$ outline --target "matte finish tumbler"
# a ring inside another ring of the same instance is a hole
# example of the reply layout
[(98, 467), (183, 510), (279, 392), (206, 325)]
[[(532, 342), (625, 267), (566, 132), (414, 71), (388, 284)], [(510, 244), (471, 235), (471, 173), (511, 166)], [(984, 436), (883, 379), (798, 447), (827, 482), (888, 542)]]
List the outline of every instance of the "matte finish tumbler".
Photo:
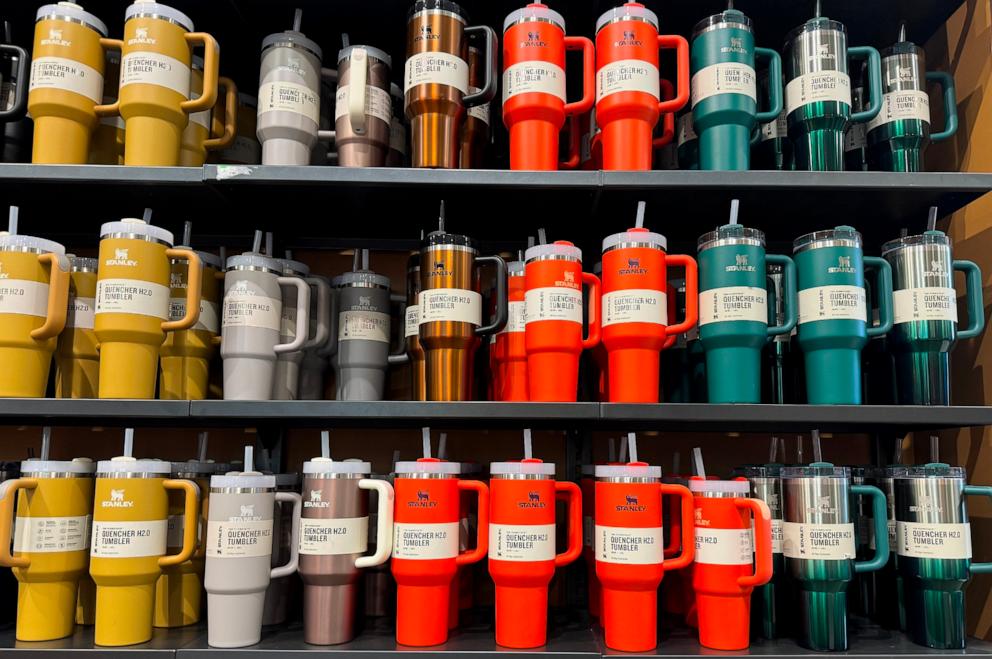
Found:
[[(208, 153), (208, 161), (226, 164), (241, 164), (246, 165), (259, 164), (261, 160), (261, 146), (256, 135), (257, 130), (258, 114), (257, 110), (258, 102), (256, 97), (239, 91), (237, 95), (238, 110), (236, 135), (230, 146), (213, 153)], [(219, 133), (224, 125), (225, 107), (219, 104), (214, 108), (212, 126), (212, 133)]]
[[(949, 354), (957, 340), (975, 338), (981, 335), (985, 322), (982, 275), (978, 265), (971, 261), (953, 259), (950, 239), (941, 231), (931, 230), (919, 235), (904, 237), (885, 243), (882, 248), (882, 256), (891, 265), (893, 282), (893, 328), (889, 338), (889, 348), (895, 356), (898, 398), (901, 404), (928, 405), (949, 405), (951, 401)], [(958, 330), (957, 295), (954, 286), (954, 271), (960, 271), (966, 275), (966, 295), (969, 325)]]
[(335, 137), (334, 143), (338, 153), (338, 165), (348, 167), (380, 167), (385, 166), (390, 143), (390, 128), (392, 117), (392, 103), (389, 86), (392, 59), (386, 52), (372, 46), (352, 45), (339, 51), (337, 57), (338, 82), (334, 115)]
[(67, 637), (73, 633), (76, 615), (77, 585), (87, 571), (93, 503), (93, 474), (95, 466), (91, 460), (54, 461), (29, 459), (21, 463), (21, 476), (0, 483), (0, 565), (11, 568), (18, 583), (15, 637), (19, 641), (45, 641)]
[(508, 287), (508, 318), (505, 327), (495, 334), (490, 349), (494, 357), (497, 371), (494, 375), (494, 399), (502, 401), (528, 401), (528, 386), (526, 340), (526, 292), (525, 262), (520, 260), (507, 263)]
[(746, 466), (735, 470), (735, 474), (745, 477), (750, 484), (750, 495), (764, 502), (770, 511), (772, 577), (766, 584), (755, 587), (751, 603), (751, 625), (752, 635), (771, 640), (790, 631), (793, 618), (790, 585), (787, 580), (783, 550), (783, 499), (781, 474), (782, 464), (766, 464)]
[[(888, 333), (892, 327), (892, 277), (890, 263), (879, 257), (863, 257), (861, 235), (851, 227), (838, 225), (835, 229), (815, 232), (799, 237), (794, 241), (793, 256), (798, 272), (799, 304), (798, 327), (799, 344), (804, 353), (808, 402), (812, 404), (861, 404), (862, 395), (860, 354), (869, 338)], [(876, 269), (877, 279), (873, 290), (878, 291), (879, 324), (869, 326), (864, 277), (865, 266)]]
[(305, 282), (309, 297), (304, 301), (297, 301), (298, 290), (297, 286), (287, 286), (283, 292), (283, 301), (280, 319), (279, 343), (289, 343), (295, 340), (297, 331), (297, 308), (302, 305), (308, 307), (307, 321), (304, 325), (307, 331), (304, 342), (298, 349), (277, 353), (272, 393), (272, 400), (294, 400), (298, 398), (301, 367), (304, 357), (304, 350), (315, 347), (326, 342), (330, 334), (330, 288), (325, 280), (310, 275), (310, 269), (304, 263), (290, 259), (279, 259), (284, 277), (298, 278)]
[[(364, 569), (385, 564), (390, 556), (392, 547), (394, 494), (392, 487), (387, 480), (369, 478), (371, 463), (354, 460), (334, 461), (328, 458), (317, 457), (303, 463), (303, 505), (300, 526), (299, 570), (303, 580), (304, 642), (314, 645), (330, 645), (348, 642), (354, 638), (359, 617), (358, 605), (363, 587)], [(373, 555), (364, 555), (368, 549), (369, 509), (366, 491), (376, 491), (378, 510)]]
[[(783, 546), (787, 571), (797, 592), (799, 607), (798, 642), (804, 647), (817, 651), (845, 651), (848, 647), (847, 624), (847, 588), (854, 575), (879, 570), (889, 558), (885, 495), (878, 488), (868, 485), (850, 485), (850, 469), (818, 461), (807, 466), (785, 467), (782, 471), (784, 499)], [(871, 496), (876, 544), (874, 555), (867, 561), (855, 561), (855, 531), (850, 507), (851, 495)]]
[[(208, 151), (223, 149), (233, 144), (237, 129), (238, 113), (238, 90), (234, 81), (221, 75), (218, 79), (218, 93), (213, 107), (190, 114), (188, 122), (182, 133), (179, 162), (179, 166), (201, 167), (206, 161)], [(190, 89), (191, 97), (196, 100), (203, 92), (203, 58), (193, 55), (191, 72)], [(215, 123), (212, 118), (218, 105), (225, 107), (219, 122)]]
[[(119, 165), (124, 163), (125, 133), (125, 122), (118, 114), (100, 117), (91, 137), (88, 164)], [(119, 97), (121, 53), (117, 50), (105, 50), (106, 57), (104, 71), (102, 104), (109, 106), (115, 106)]]
[[(698, 241), (699, 283), (699, 334), (702, 347), (705, 352), (708, 396), (708, 403), (761, 403), (761, 353), (769, 338), (790, 334), (797, 320), (796, 270), (792, 259), (783, 255), (766, 255), (764, 232), (736, 224), (727, 224), (701, 236)], [(769, 324), (767, 264), (781, 265), (783, 273), (783, 297), (784, 319)]]
[[(660, 114), (676, 112), (689, 102), (689, 45), (685, 38), (677, 35), (658, 35), (658, 16), (639, 2), (630, 2), (604, 12), (596, 22), (596, 121), (602, 132), (603, 170), (651, 170), (653, 131)], [(677, 58), (676, 95), (672, 100), (660, 101), (659, 48), (675, 49)]]

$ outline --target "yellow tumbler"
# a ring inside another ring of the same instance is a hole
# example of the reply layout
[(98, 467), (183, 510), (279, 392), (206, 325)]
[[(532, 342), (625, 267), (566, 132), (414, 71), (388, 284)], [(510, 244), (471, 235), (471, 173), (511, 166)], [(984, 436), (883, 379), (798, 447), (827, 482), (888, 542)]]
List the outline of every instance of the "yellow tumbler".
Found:
[(58, 340), (55, 359), (56, 365), (55, 394), (57, 398), (96, 398), (98, 393), (99, 356), (94, 328), (94, 320), (98, 259), (68, 255), (71, 269), (67, 312), (65, 326)]
[[(219, 79), (219, 87), (223, 90), (223, 94), (219, 93), (214, 108), (191, 114), (187, 125), (182, 134), (179, 166), (201, 167), (206, 161), (207, 151), (227, 148), (234, 140), (237, 128), (237, 85), (229, 78), (222, 76)], [(193, 56), (191, 87), (193, 98), (197, 98), (202, 94), (203, 84), (203, 59), (197, 56)], [(212, 120), (215, 114), (221, 115), (221, 121), (219, 125)], [(225, 106), (223, 112), (217, 111), (221, 105)]]
[[(100, 117), (92, 136), (88, 163), (92, 164), (113, 165), (123, 165), (124, 143), (124, 121), (118, 114)], [(121, 55), (119, 51), (107, 50), (106, 54), (103, 96), (103, 105), (110, 107), (117, 103), (120, 80), (120, 65)]]
[[(138, 219), (126, 218), (120, 221), (102, 224), (94, 327), (100, 350), (99, 398), (125, 398), (154, 399), (159, 354), (167, 332), (189, 329), (195, 325), (200, 315), (202, 264), (199, 256), (192, 249), (172, 248), (173, 236), (171, 232)], [(170, 258), (186, 258), (189, 263), (185, 315), (179, 320), (170, 320)]]

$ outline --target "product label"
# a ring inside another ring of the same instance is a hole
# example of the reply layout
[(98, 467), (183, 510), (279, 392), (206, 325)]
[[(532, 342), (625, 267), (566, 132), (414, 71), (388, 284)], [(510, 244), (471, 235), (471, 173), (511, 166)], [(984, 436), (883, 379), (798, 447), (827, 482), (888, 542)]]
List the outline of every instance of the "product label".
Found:
[(124, 55), (121, 62), (121, 69), (120, 88), (133, 84), (149, 84), (168, 88), (180, 94), (186, 99), (190, 99), (190, 84), (191, 74), (190, 67), (179, 60), (164, 54), (148, 51), (140, 51)]
[(602, 327), (620, 323), (638, 322), (664, 325), (668, 325), (667, 293), (650, 289), (626, 289), (605, 293), (602, 297)]
[(258, 115), (273, 111), (287, 111), (305, 116), (315, 123), (319, 124), (320, 99), (318, 94), (305, 85), (287, 81), (266, 82), (260, 86), (258, 96)]
[(240, 558), (270, 556), (272, 552), (273, 519), (251, 519), (234, 517), (228, 520), (208, 520), (206, 542), (206, 556), (216, 558)]
[(859, 320), (863, 322), (867, 322), (866, 295), (864, 289), (858, 286), (840, 285), (815, 287), (799, 291), (799, 324), (824, 320)]
[(867, 128), (864, 123), (852, 123), (845, 132), (844, 142), (845, 146), (845, 152), (851, 151), (865, 147), (866, 143), (866, 136)]
[(596, 103), (613, 93), (628, 91), (638, 91), (650, 94), (656, 99), (660, 99), (659, 73), (657, 67), (650, 63), (639, 59), (620, 60), (604, 65), (597, 71), (596, 80)]
[(92, 516), (87, 515), (71, 517), (16, 517), (13, 542), (13, 551), (23, 553), (29, 552), (38, 553), (79, 551), (89, 548)]
[(519, 62), (508, 67), (503, 71), (502, 100), (504, 104), (509, 99), (520, 94), (529, 93), (547, 93), (566, 101), (566, 84), (565, 71), (555, 64), (539, 60)]
[(68, 305), (65, 327), (69, 328), (90, 329), (94, 329), (95, 305), (95, 298), (91, 297), (78, 297), (70, 295)]
[(390, 315), (381, 312), (357, 310), (339, 312), (339, 341), (356, 340), (368, 340), (389, 343)]
[(408, 152), (406, 147), (407, 141), (406, 128), (400, 119), (394, 117), (391, 121), (390, 126), (390, 148), (404, 155)]
[(522, 301), (510, 301), (508, 304), (508, 318), (506, 326), (499, 333), (524, 332), (526, 323), (526, 302)]
[[(388, 124), (392, 119), (392, 107), (390, 95), (387, 91), (373, 85), (365, 85), (364, 113), (368, 116), (378, 118)], [(350, 85), (343, 85), (338, 87), (335, 99), (335, 121), (342, 116), (349, 116)]]
[(21, 314), (45, 318), (47, 314), (47, 305), (49, 286), (47, 282), (39, 282), (31, 280), (11, 279), (0, 279), (0, 314)]
[(748, 96), (753, 100), (757, 101), (756, 77), (754, 69), (747, 64), (731, 62), (708, 65), (696, 72), (691, 79), (691, 103), (692, 107), (707, 98), (722, 94), (740, 94)]
[(542, 561), (553, 560), (555, 556), (555, 525), (511, 525), (490, 523), (489, 528), (489, 555), (491, 559), (510, 561)]
[(785, 138), (788, 136), (787, 115), (784, 110), (775, 120), (761, 125), (761, 141), (779, 138)]
[(482, 313), (482, 299), (480, 294), (474, 291), (463, 289), (443, 288), (420, 291), (419, 295), (420, 319), (420, 324), (438, 321), (448, 321), (467, 322), (477, 326), (481, 325)]
[(783, 553), (783, 520), (779, 519), (771, 519), (772, 543), (772, 553), (779, 554)]
[(582, 290), (553, 286), (533, 289), (525, 291), (525, 309), (526, 323), (548, 320), (562, 320), (582, 323)]
[(165, 320), (169, 320), (169, 308), (170, 290), (168, 286), (136, 279), (101, 279), (97, 283), (95, 314), (112, 313), (125, 313), (149, 316)]
[(943, 287), (921, 287), (893, 291), (893, 317), (896, 324), (908, 322), (933, 320), (938, 321), (951, 321), (956, 323), (958, 319), (956, 297), (956, 292), (953, 288)]
[(300, 518), (300, 541), (299, 554), (304, 555), (326, 555), (359, 554), (364, 553), (368, 547), (368, 535), (369, 517), (354, 518), (322, 519)]
[(662, 527), (636, 528), (621, 528), (595, 525), (595, 556), (597, 561), (622, 564), (657, 564), (663, 562), (663, 531)]
[(96, 103), (100, 103), (103, 97), (104, 78), (97, 70), (83, 63), (70, 59), (59, 57), (46, 56), (33, 59), (31, 63), (31, 70), (29, 92), (38, 89), (56, 89), (80, 94)]
[(952, 523), (939, 524), (919, 523), (897, 521), (897, 553), (901, 556), (920, 558), (956, 559), (957, 560), (968, 559), (972, 557), (970, 524)]
[[(192, 329), (209, 331), (214, 334), (220, 334), (219, 315), (219, 308), (217, 304), (201, 298), (199, 319)], [(181, 320), (186, 314), (186, 297), (170, 297), (169, 314), (170, 321)]]
[(223, 302), (223, 308), (222, 321), (223, 327), (256, 327), (279, 331), (281, 326), (281, 312), (282, 303), (280, 299), (273, 298), (257, 293), (244, 281), (237, 281), (226, 293)]
[(855, 532), (853, 523), (839, 524), (822, 524), (783, 522), (783, 552), (786, 557), (803, 559), (836, 560), (855, 559)]
[(694, 130), (694, 122), (692, 112), (681, 115), (678, 120), (677, 141), (677, 146), (682, 146), (684, 143), (698, 139), (698, 137)]
[[(487, 126), (490, 125), (490, 103), (487, 102), (467, 108), (467, 115), (475, 118), (485, 123)], [(470, 84), (468, 88), (470, 94), (478, 93), (481, 89)]]
[(469, 71), (467, 63), (458, 56), (443, 52), (421, 52), (409, 56), (405, 64), (404, 87), (404, 94), (417, 85), (430, 83), (448, 85), (456, 88), (464, 94), (468, 92)]
[(925, 91), (913, 90), (901, 90), (883, 94), (881, 110), (876, 117), (868, 122), (867, 127), (869, 131), (888, 123), (900, 120), (920, 120), (930, 124), (930, 113), (929, 96)]
[(156, 556), (161, 556), (166, 553), (167, 523), (165, 519), (142, 521), (94, 521), (92, 526), (91, 549), (91, 557), (100, 558), (126, 558)]
[(767, 297), (766, 290), (762, 288), (742, 286), (733, 286), (706, 290), (699, 293), (699, 326), (715, 322), (744, 321), (752, 321), (767, 324), (768, 320)]
[(450, 558), (457, 556), (459, 549), (459, 523), (457, 522), (431, 524), (427, 523), (420, 524), (394, 523), (394, 529), (393, 558), (419, 560)]
[(801, 75), (787, 83), (785, 92), (787, 113), (791, 113), (797, 109), (809, 104), (822, 101), (834, 101), (851, 105), (851, 94), (850, 79), (848, 74), (837, 71), (829, 71), (825, 70)]
[(723, 565), (752, 565), (754, 553), (751, 528), (743, 529), (724, 529), (695, 526), (695, 542), (696, 546), (695, 563), (700, 564)]
[(405, 313), (405, 328), (404, 337), (419, 336), (420, 313), (420, 309), (419, 305), (407, 305)]

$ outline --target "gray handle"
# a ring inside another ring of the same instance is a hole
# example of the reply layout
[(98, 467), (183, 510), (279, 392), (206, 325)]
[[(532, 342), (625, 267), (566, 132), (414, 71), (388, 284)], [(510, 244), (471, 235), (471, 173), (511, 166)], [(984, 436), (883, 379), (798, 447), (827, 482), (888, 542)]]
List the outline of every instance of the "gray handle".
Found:
[(274, 345), (274, 351), (277, 355), (301, 350), (306, 340), (309, 326), (309, 314), (310, 292), (309, 285), (301, 277), (282, 276), (277, 279), (280, 286), (292, 286), (297, 288), (297, 314), (295, 330), (296, 334), (292, 342)]
[[(293, 503), (291, 540), (290, 545), (290, 556), (288, 562), (282, 566), (271, 568), (270, 579), (288, 576), (296, 572), (298, 568), (298, 562), (300, 523), (302, 504), (302, 498), (300, 494), (293, 492), (275, 492), (275, 502)], [(273, 537), (273, 542), (279, 541)]]

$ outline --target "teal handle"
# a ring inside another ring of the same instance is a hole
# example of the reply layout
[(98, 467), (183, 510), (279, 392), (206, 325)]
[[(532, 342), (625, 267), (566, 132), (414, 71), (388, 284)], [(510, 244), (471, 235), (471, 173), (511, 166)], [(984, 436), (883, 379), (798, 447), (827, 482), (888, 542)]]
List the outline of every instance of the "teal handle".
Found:
[(945, 122), (943, 131), (930, 133), (930, 141), (937, 142), (947, 139), (955, 134), (958, 126), (958, 120), (955, 84), (952, 76), (946, 72), (938, 71), (928, 71), (925, 75), (927, 81), (935, 82), (941, 86), (942, 90)]
[(861, 112), (856, 112), (851, 115), (851, 121), (856, 123), (869, 121), (875, 118), (881, 109), (882, 99), (881, 72), (881, 60), (879, 52), (874, 47), (863, 46), (848, 48), (848, 55), (853, 58), (867, 58), (868, 64), (869, 97), (870, 103), (867, 109)]
[(789, 333), (793, 330), (797, 322), (797, 279), (794, 261), (787, 255), (766, 255), (766, 263), (777, 264), (783, 267), (784, 284), (782, 294), (785, 317), (782, 325), (769, 326), (767, 330), (768, 337)]
[(768, 60), (769, 75), (768, 80), (769, 110), (756, 113), (756, 121), (761, 122), (768, 122), (774, 120), (782, 112), (782, 88), (781, 57), (777, 51), (766, 48), (756, 47), (754, 50), (756, 58), (764, 58)]
[(760, 143), (761, 131), (761, 126), (759, 123), (752, 132), (750, 140), (750, 146), (755, 146)]
[(958, 330), (957, 339), (968, 339), (973, 338), (981, 334), (985, 325), (983, 296), (981, 272), (977, 264), (968, 260), (953, 260), (953, 270), (965, 272), (966, 278), (966, 295), (969, 325), (966, 329)]
[[(986, 486), (965, 485), (963, 489), (963, 494), (967, 496), (984, 496), (992, 499), (992, 487)], [(972, 562), (970, 565), (970, 571), (973, 573), (992, 573), (992, 562), (984, 562), (980, 563)]]
[(872, 497), (873, 522), (875, 537), (875, 554), (869, 561), (855, 562), (854, 567), (855, 574), (879, 570), (887, 564), (890, 551), (888, 541), (887, 506), (885, 495), (879, 488), (868, 485), (851, 485), (850, 490), (853, 494)]
[(874, 288), (879, 310), (879, 326), (873, 326), (869, 323), (867, 330), (867, 337), (881, 336), (891, 331), (893, 324), (892, 301), (892, 276), (890, 264), (884, 258), (867, 256), (862, 259), (866, 269), (875, 269), (877, 276), (876, 284)]

